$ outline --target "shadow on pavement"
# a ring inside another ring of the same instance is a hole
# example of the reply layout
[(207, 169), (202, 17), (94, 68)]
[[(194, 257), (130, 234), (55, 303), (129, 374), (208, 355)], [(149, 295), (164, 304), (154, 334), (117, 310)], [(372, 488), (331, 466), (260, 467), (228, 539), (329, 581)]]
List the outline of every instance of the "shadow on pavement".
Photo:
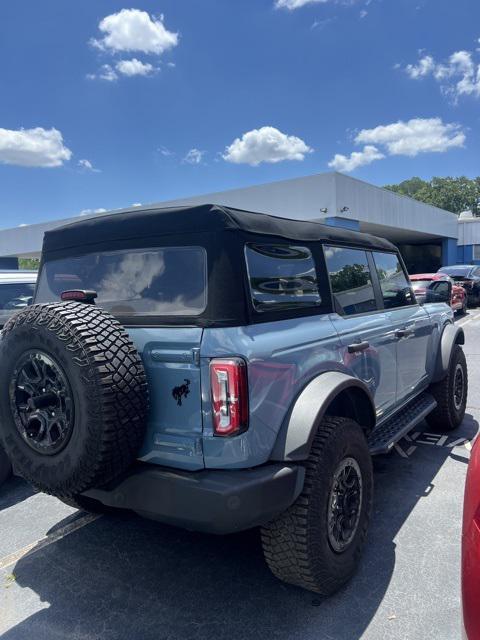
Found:
[(8, 508), (28, 498), (34, 494), (35, 490), (21, 478), (12, 476), (0, 487), (0, 511)]
[[(435, 490), (435, 476), (452, 451), (449, 447), (424, 446), (411, 458), (403, 458), (396, 453), (374, 459), (376, 490), (373, 520), (369, 539), (359, 572), (344, 590), (328, 600), (279, 582), (269, 572), (263, 560), (258, 532), (252, 531), (225, 537), (201, 535), (143, 520), (132, 514), (103, 517), (60, 541), (20, 560), (13, 569), (17, 586), (31, 588), (48, 606), (29, 615), (25, 610), (15, 617), (25, 619), (3, 633), (2, 640), (71, 638), (113, 640), (211, 639), (229, 640), (257, 638), (335, 640), (357, 640), (364, 633), (386, 593), (395, 565), (395, 537), (417, 503), (430, 497)], [(469, 414), (452, 438), (472, 438), (478, 430), (478, 424)]]

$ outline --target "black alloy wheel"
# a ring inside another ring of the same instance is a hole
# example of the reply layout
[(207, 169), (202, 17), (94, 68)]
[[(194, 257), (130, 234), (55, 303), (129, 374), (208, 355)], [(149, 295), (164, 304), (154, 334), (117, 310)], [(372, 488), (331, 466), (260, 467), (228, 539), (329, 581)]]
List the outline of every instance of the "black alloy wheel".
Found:
[(63, 449), (70, 439), (74, 424), (74, 403), (71, 388), (63, 369), (52, 357), (38, 350), (29, 350), (21, 356), (13, 373), (10, 388), (10, 401), (16, 427), (27, 445), (42, 455), (54, 455)]

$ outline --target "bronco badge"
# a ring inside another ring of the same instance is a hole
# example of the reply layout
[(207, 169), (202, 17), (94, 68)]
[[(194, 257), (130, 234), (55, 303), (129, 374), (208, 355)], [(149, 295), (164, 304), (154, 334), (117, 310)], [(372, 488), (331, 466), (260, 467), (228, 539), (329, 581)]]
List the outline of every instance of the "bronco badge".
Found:
[(190, 392), (190, 380), (184, 378), (184, 384), (173, 388), (172, 393), (173, 398), (176, 400), (178, 406), (182, 406), (182, 398), (186, 398)]

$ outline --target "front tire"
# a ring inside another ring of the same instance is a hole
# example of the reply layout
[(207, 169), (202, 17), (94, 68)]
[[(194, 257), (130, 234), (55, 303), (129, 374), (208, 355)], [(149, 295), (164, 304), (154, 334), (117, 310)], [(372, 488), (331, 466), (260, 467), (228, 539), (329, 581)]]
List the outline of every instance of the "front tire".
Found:
[(458, 427), (462, 422), (465, 414), (468, 390), (468, 374), (465, 356), (461, 347), (457, 343), (453, 348), (450, 360), (448, 372), (444, 379), (430, 386), (429, 390), (437, 402), (437, 407), (426, 417), (427, 423), (439, 431), (446, 432), (451, 431)]
[(276, 577), (283, 581), (323, 595), (331, 595), (341, 588), (353, 575), (358, 565), (367, 534), (373, 500), (373, 478), (371, 458), (365, 436), (357, 423), (347, 418), (326, 416), (318, 428), (306, 466), (306, 476), (303, 490), (296, 502), (275, 520), (262, 527), (262, 542), (265, 558), (269, 567)]

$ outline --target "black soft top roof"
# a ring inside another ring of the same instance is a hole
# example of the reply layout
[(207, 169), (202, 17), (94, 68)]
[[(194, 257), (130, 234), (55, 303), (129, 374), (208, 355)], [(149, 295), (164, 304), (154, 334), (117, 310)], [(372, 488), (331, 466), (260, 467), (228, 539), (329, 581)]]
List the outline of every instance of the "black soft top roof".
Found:
[(195, 243), (195, 235), (228, 232), (238, 230), (251, 234), (273, 236), (296, 241), (323, 241), (327, 243), (339, 243), (395, 252), (397, 248), (387, 240), (371, 235), (335, 227), (315, 222), (288, 219), (261, 213), (250, 212), (219, 205), (205, 204), (205, 205), (169, 208), (135, 209), (115, 214), (107, 214), (77, 221), (54, 229), (45, 233), (43, 248), (44, 254), (55, 253), (65, 253), (71, 249), (75, 253), (87, 253), (89, 246), (104, 250), (113, 250), (130, 241), (138, 241), (144, 237), (149, 246), (158, 246), (166, 236), (192, 236), (192, 244)]

